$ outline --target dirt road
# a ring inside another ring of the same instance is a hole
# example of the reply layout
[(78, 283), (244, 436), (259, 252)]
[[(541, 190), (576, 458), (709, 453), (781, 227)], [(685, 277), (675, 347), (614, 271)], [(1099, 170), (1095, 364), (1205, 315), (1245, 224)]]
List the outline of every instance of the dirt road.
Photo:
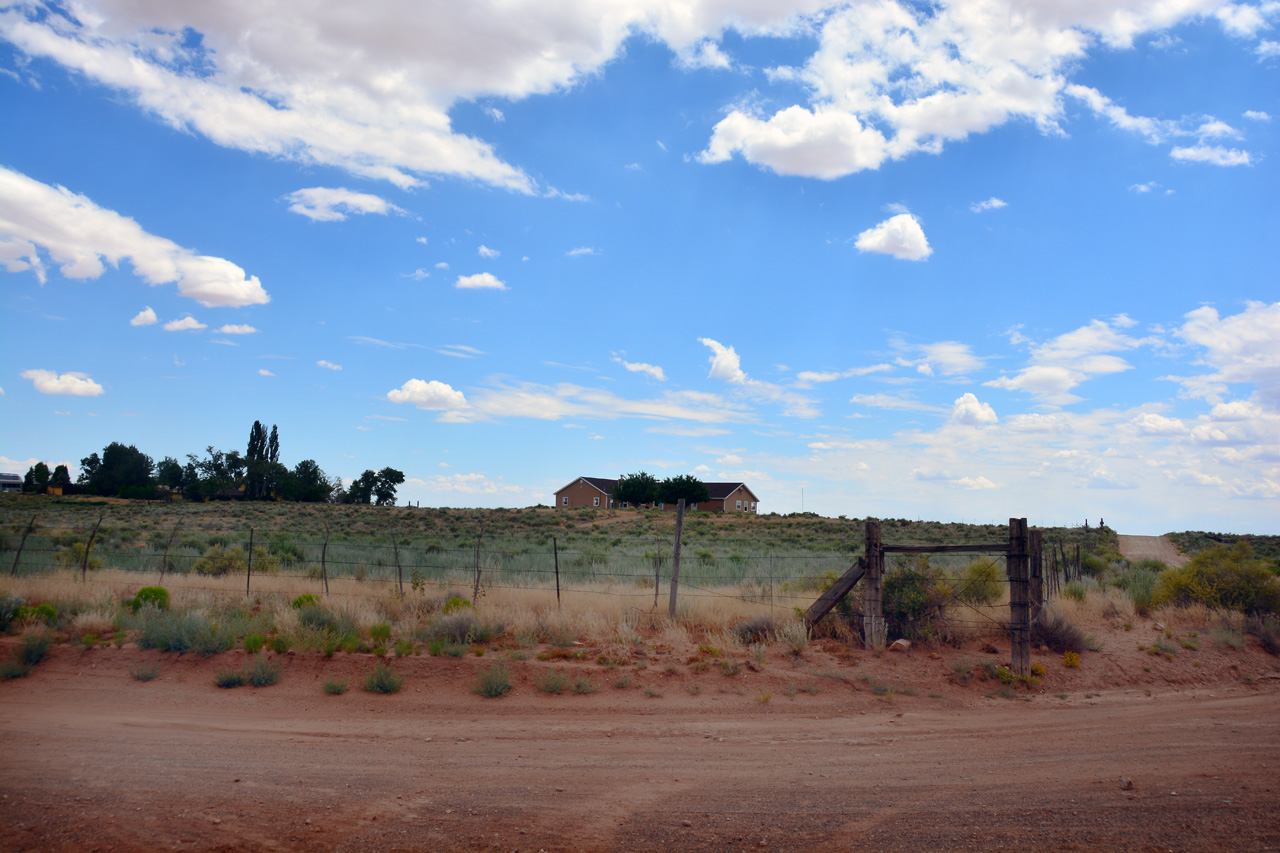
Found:
[[(1280, 682), (1267, 659), (1259, 675), (1202, 686), (1151, 682), (1155, 688), (1076, 692), (1007, 699), (972, 685), (946, 686), (943, 660), (866, 655), (856, 665), (907, 678), (936, 665), (935, 683), (878, 696), (850, 674), (832, 673), (814, 652), (809, 663), (769, 663), (779, 672), (752, 683), (708, 671), (700, 680), (674, 675), (651, 690), (603, 688), (592, 695), (547, 696), (523, 681), (506, 697), (489, 701), (469, 692), (473, 660), (413, 659), (405, 690), (391, 697), (365, 694), (354, 681), (370, 664), (366, 656), (289, 658), (282, 683), (263, 689), (218, 690), (211, 673), (228, 663), (116, 649), (85, 652), (63, 646), (29, 678), (0, 684), (0, 849), (29, 851), (251, 850), (883, 850), (965, 849), (1256, 850), (1280, 847)], [(164, 676), (145, 684), (128, 677), (130, 667), (162, 659)], [(334, 672), (353, 678), (352, 692), (325, 696), (319, 682)], [(1090, 659), (1085, 677), (1110, 678), (1101, 659)], [(813, 690), (781, 690), (789, 680)]]
[(1156, 559), (1172, 567), (1181, 567), (1189, 561), (1189, 557), (1181, 553), (1166, 536), (1144, 536), (1119, 534), (1119, 548), (1121, 555), (1132, 562), (1147, 559)]

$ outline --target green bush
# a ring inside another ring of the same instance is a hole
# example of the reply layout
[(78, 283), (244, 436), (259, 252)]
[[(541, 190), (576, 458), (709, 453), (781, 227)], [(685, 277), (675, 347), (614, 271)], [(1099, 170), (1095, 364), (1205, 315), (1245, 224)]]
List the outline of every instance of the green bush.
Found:
[(294, 602), (294, 606), (298, 607), (298, 616), (299, 624), (316, 631), (331, 632), (336, 631), (338, 627), (338, 619), (321, 605), (316, 603), (305, 603), (300, 606), (297, 605), (297, 601), (308, 596), (301, 596)]
[(20, 606), (15, 609), (15, 621), (22, 622), (31, 622), (38, 621), (51, 626), (56, 623), (58, 616), (56, 608), (47, 602), (34, 606)]
[(479, 672), (476, 683), (473, 687), (473, 692), (487, 698), (497, 698), (510, 691), (512, 687), (509, 671), (503, 663), (494, 663)]
[(323, 690), (328, 695), (341, 695), (345, 693), (348, 688), (348, 682), (344, 679), (339, 679), (332, 677), (326, 677), (323, 683)]
[(268, 646), (271, 651), (280, 654), (284, 654), (288, 652), (292, 645), (292, 639), (287, 635), (283, 635), (277, 634), (270, 639)]
[(946, 591), (940, 588), (938, 573), (930, 567), (927, 556), (913, 556), (906, 559), (896, 568), (886, 573), (883, 583), (883, 615), (890, 635), (915, 640), (935, 639), (939, 632), (939, 623), (947, 597)]
[(472, 603), (467, 599), (461, 595), (456, 593), (450, 593), (446, 598), (441, 609), (444, 614), (452, 614), (465, 609), (473, 609)]
[(983, 559), (974, 561), (964, 569), (959, 579), (957, 597), (966, 603), (978, 605), (990, 605), (999, 600), (1003, 591), (1004, 578), (1000, 569), (994, 560)]
[(1247, 541), (1242, 540), (1231, 546), (1219, 545), (1198, 552), (1185, 567), (1168, 569), (1160, 575), (1154, 597), (1154, 605), (1197, 603), (1249, 613), (1280, 613), (1280, 581), (1260, 562), (1254, 559), (1252, 549)]
[(146, 649), (153, 648), (163, 652), (184, 652), (189, 651), (206, 656), (222, 652), (231, 648), (237, 636), (235, 632), (223, 630), (201, 613), (189, 611), (180, 613), (147, 609), (139, 610), (140, 627), (136, 638), (139, 648)]
[(195, 562), (194, 569), (197, 573), (218, 576), (229, 574), (239, 574), (247, 571), (247, 553), (239, 547), (229, 549), (220, 544), (215, 544), (206, 550), (203, 556)]
[(252, 634), (245, 637), (243, 645), (245, 651), (250, 654), (257, 654), (266, 644), (266, 640), (261, 634)]
[(1116, 582), (1116, 586), (1124, 590), (1133, 602), (1136, 613), (1143, 616), (1148, 615), (1153, 606), (1158, 574), (1140, 567), (1132, 567), (1122, 572)]
[(391, 634), (391, 626), (385, 623), (378, 623), (371, 626), (369, 633), (372, 641), (380, 644), (389, 641)]
[(320, 603), (320, 599), (317, 595), (308, 593), (297, 596), (291, 603), (292, 609), (301, 609), (305, 607), (317, 605)]
[(1095, 579), (1100, 577), (1106, 572), (1109, 567), (1107, 560), (1102, 557), (1092, 553), (1086, 552), (1081, 556), (1081, 570), (1084, 575)]
[(11, 596), (6, 593), (0, 593), (0, 631), (7, 631), (10, 625), (16, 621), (18, 611), (22, 608), (23, 603), (23, 599), (19, 597)]
[(382, 694), (393, 694), (399, 691), (403, 685), (403, 677), (392, 670), (390, 666), (379, 661), (367, 677), (364, 683), (364, 689), (368, 692)]
[(249, 684), (255, 687), (271, 686), (279, 681), (282, 671), (282, 666), (278, 660), (272, 660), (263, 655), (257, 654), (245, 673)]
[(136, 680), (144, 682), (148, 682), (155, 679), (160, 675), (161, 669), (159, 665), (139, 665), (138, 667), (129, 667), (129, 674)]
[(557, 695), (561, 693), (569, 686), (570, 680), (568, 675), (552, 668), (535, 680), (535, 685), (544, 692)]
[(170, 594), (163, 586), (148, 586), (140, 589), (134, 597), (128, 602), (128, 606), (136, 613), (143, 605), (150, 605), (162, 610), (168, 610), (170, 606)]
[(394, 646), (395, 653), (397, 657), (405, 657), (414, 654), (415, 648), (413, 641), (406, 639), (401, 639), (396, 642)]
[(222, 669), (215, 672), (214, 681), (215, 685), (220, 688), (232, 688), (242, 686), (246, 680), (245, 674), (241, 671), (235, 670)]

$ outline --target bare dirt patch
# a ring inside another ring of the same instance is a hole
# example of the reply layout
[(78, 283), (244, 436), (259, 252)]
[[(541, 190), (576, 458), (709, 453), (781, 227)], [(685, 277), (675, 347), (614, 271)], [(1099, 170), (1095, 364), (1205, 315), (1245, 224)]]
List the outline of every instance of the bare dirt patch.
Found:
[(1190, 558), (1177, 549), (1175, 545), (1165, 536), (1144, 536), (1119, 534), (1119, 552), (1126, 559), (1132, 562), (1148, 559), (1158, 560), (1172, 567), (1180, 567), (1186, 564)]
[[(1132, 630), (1104, 628), (1078, 671), (1048, 653), (1033, 655), (1049, 667), (1043, 686), (1000, 696), (999, 682), (959, 679), (956, 671), (1007, 658), (1007, 641), (994, 656), (973, 647), (877, 655), (821, 640), (801, 659), (774, 652), (754, 671), (740, 651), (740, 672), (689, 666), (690, 650), (650, 650), (645, 666), (604, 667), (595, 660), (545, 662), (496, 651), (457, 659), (421, 656), (392, 661), (406, 683), (396, 695), (367, 695), (359, 685), (375, 661), (370, 655), (283, 655), (284, 677), (275, 687), (219, 690), (212, 673), (245, 663), (239, 651), (206, 659), (124, 649), (58, 646), (30, 677), (0, 684), (0, 850), (697, 850), (998, 849), (1240, 850), (1280, 846), (1275, 810), (1280, 788), (1280, 665), (1253, 646), (1240, 651), (1207, 643), (1168, 656), (1138, 649), (1164, 630), (1142, 620)], [(484, 699), (470, 692), (477, 672), (499, 658), (510, 667), (515, 689), (501, 699)], [(595, 693), (548, 695), (534, 685), (549, 666), (593, 679)], [(132, 679), (129, 670), (158, 663), (162, 674), (149, 683)], [(347, 679), (348, 694), (324, 695), (325, 678)]]

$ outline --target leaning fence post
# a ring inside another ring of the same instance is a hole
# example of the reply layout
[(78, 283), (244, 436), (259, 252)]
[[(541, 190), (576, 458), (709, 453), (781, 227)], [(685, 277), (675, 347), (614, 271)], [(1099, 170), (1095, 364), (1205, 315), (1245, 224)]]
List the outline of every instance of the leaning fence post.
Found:
[(102, 515), (100, 515), (90, 536), (86, 546), (82, 563), (82, 582), (87, 582), (87, 570), (92, 544), (101, 523)]
[(11, 576), (16, 576), (17, 569), (27, 536), (34, 530), (35, 526), (36, 515), (34, 513), (28, 525), (24, 528), (22, 538), (14, 560), (11, 572)]
[(883, 618), (882, 601), (882, 581), (884, 570), (884, 554), (881, 538), (881, 526), (879, 521), (869, 520), (865, 522), (865, 555), (866, 569), (863, 579), (863, 636), (866, 647), (876, 649), (883, 648), (887, 638), (887, 627)]
[(673, 562), (669, 606), (669, 617), (674, 619), (676, 612), (681, 555), (682, 534), (685, 506), (685, 499), (681, 498), (677, 501), (675, 535), (673, 553)]
[(553, 553), (557, 603), (559, 608), (561, 598), (560, 593), (560, 577), (558, 561), (558, 549), (557, 538), (553, 536)]
[(1029, 583), (1028, 590), (1031, 625), (1039, 622), (1044, 600), (1043, 530), (1032, 530), (1029, 534), (1029, 546), (1030, 550), (1029, 567)]
[(176, 524), (166, 543), (162, 558), (162, 563), (160, 571), (160, 580), (163, 581), (164, 574), (167, 569), (167, 557), (173, 540), (181, 524)]
[(1026, 519), (1011, 518), (1009, 522), (1009, 548), (1007, 562), (1007, 570), (1010, 587), (1010, 629), (1012, 667), (1016, 675), (1028, 675), (1030, 668), (1030, 626), (1028, 596), (1028, 535)]
[(254, 532), (252, 526), (249, 529), (250, 534), (246, 576), (246, 596), (250, 595), (250, 583), (253, 552), (253, 546)]
[(481, 528), (476, 539), (474, 563), (475, 577), (472, 601), (473, 605), (478, 602), (481, 578), (480, 555), (480, 546), (483, 533), (483, 528)]

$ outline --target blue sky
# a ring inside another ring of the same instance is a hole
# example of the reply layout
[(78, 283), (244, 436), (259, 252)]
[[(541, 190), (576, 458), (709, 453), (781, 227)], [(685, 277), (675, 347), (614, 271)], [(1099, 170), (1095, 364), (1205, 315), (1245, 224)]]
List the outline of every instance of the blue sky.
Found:
[(279, 424), (283, 462), (311, 459), (342, 478), (390, 465), (407, 473), (400, 499), (454, 507), (544, 504), (574, 476), (649, 472), (749, 482), (767, 510), (991, 522), (1022, 514), (1038, 525), (1104, 519), (1123, 532), (1207, 529), (1280, 533), (1280, 190), (1276, 162), (1280, 101), (1280, 4), (1182, 0), (981, 0), (938, 4), (625, 0), (602, 3), (207, 3), (98, 0), (0, 6), (0, 300), (0, 468), (22, 474), (33, 462), (74, 463), (113, 440), (134, 444), (155, 458), (245, 446), (252, 421)]

